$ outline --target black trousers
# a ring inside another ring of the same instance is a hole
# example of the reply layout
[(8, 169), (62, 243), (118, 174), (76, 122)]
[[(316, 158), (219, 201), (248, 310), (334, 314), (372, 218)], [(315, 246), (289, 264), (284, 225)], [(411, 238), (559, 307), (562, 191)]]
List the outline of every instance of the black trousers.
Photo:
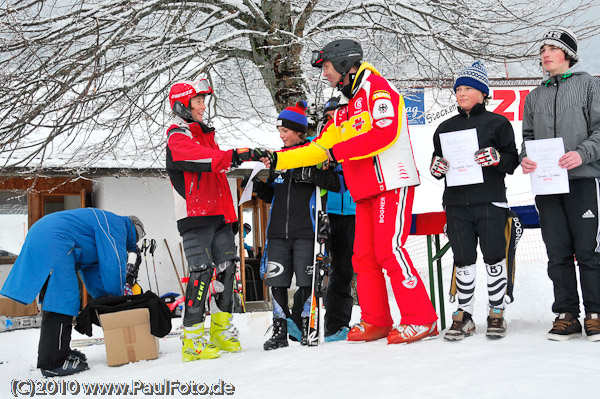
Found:
[(37, 367), (41, 369), (52, 370), (62, 365), (68, 356), (70, 351), (70, 346), (73, 316), (46, 311), (42, 311), (42, 320), (38, 350), (38, 354)]
[(569, 194), (538, 195), (535, 199), (540, 218), (541, 229), (548, 256), (548, 274), (553, 283), (555, 300), (551, 310), (556, 313), (568, 312), (578, 317), (580, 312), (575, 265), (575, 259), (579, 267), (581, 289), (585, 311), (596, 313), (600, 311), (600, 232), (598, 216), (600, 212), (598, 196), (599, 190), (599, 179), (569, 179), (570, 189)]
[(331, 235), (329, 249), (331, 260), (331, 266), (332, 270), (329, 279), (327, 289), (324, 296), (324, 303), (326, 308), (325, 319), (325, 335), (331, 335), (338, 331), (341, 327), (348, 326), (351, 318), (353, 299), (351, 293), (351, 283), (354, 273), (351, 259), (352, 260), (355, 231), (355, 215), (346, 215), (328, 214), (331, 227)]
[(505, 228), (508, 215), (508, 209), (499, 207), (489, 203), (465, 206), (446, 206), (447, 226), (447, 234), (454, 256), (454, 264), (458, 267), (476, 264), (477, 254), (476, 250), (478, 241), (486, 264), (493, 265), (506, 257), (506, 245)]

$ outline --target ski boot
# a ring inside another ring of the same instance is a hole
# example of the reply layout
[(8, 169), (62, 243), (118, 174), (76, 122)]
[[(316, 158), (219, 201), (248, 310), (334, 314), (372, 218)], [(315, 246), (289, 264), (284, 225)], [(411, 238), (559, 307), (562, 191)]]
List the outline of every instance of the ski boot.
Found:
[(237, 330), (231, 323), (232, 314), (225, 312), (219, 312), (211, 315), (210, 340), (216, 347), (223, 351), (230, 352), (236, 352), (241, 350), (241, 345), (237, 337)]
[(285, 347), (289, 346), (287, 338), (287, 323), (286, 319), (282, 318), (274, 318), (273, 321), (273, 334), (271, 338), (264, 343), (264, 350), (271, 350)]
[(407, 344), (421, 340), (434, 338), (439, 334), (437, 328), (437, 321), (422, 325), (418, 325), (400, 324), (392, 330), (388, 336), (387, 335), (388, 344)]
[(182, 360), (185, 362), (197, 360), (210, 359), (216, 358), (220, 356), (219, 349), (212, 343), (205, 338), (204, 337), (204, 327), (203, 323), (200, 323), (191, 327), (185, 327), (181, 338), (183, 346), (182, 351)]
[(392, 330), (392, 326), (385, 326), (383, 327), (370, 324), (362, 320), (360, 323), (353, 326), (348, 333), (347, 340), (350, 341), (372, 341), (387, 337)]
[(72, 357), (80, 358), (78, 359), (83, 362), (87, 362), (87, 356), (82, 352), (76, 349), (71, 349), (73, 348), (69, 349), (69, 355)]
[(64, 361), (63, 365), (51, 370), (45, 369), (40, 369), (43, 376), (47, 377), (66, 376), (78, 373), (90, 369), (87, 363), (79, 358), (75, 356), (69, 355)]

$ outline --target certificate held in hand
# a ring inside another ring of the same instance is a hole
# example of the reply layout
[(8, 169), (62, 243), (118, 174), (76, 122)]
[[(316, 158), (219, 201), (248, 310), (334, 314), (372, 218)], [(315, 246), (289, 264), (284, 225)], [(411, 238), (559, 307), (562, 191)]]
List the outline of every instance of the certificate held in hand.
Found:
[(484, 183), (482, 168), (475, 160), (474, 154), (479, 148), (476, 128), (444, 133), (439, 135), (443, 156), (449, 163), (449, 169), (446, 175), (446, 184), (448, 187)]
[(525, 147), (528, 158), (537, 163), (535, 171), (530, 174), (531, 181), (532, 193), (536, 195), (543, 195), (569, 193), (570, 190), (567, 169), (559, 167), (559, 159), (565, 154), (563, 138), (558, 136), (557, 138), (541, 139), (529, 141), (525, 141)]

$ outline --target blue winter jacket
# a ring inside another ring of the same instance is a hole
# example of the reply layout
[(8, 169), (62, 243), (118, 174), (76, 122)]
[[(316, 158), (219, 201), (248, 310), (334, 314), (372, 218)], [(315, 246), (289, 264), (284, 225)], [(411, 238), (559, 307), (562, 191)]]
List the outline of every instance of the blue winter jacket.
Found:
[(0, 293), (23, 304), (32, 303), (48, 279), (48, 284), (43, 301), (42, 310), (68, 315), (76, 316), (80, 308), (80, 293), (76, 271), (79, 271), (89, 294), (94, 298), (106, 295), (123, 295), (126, 273), (127, 251), (136, 251), (136, 234), (134, 226), (130, 218), (95, 208), (82, 208), (52, 213), (43, 217), (31, 227), (21, 251)]
[[(341, 180), (342, 184), (342, 189), (338, 192), (328, 192), (327, 207), (327, 214), (346, 215), (356, 215), (356, 204), (352, 198), (349, 191), (345, 185), (345, 182), (342, 176)], [(337, 173), (343, 176), (342, 166), (338, 164), (334, 170)]]

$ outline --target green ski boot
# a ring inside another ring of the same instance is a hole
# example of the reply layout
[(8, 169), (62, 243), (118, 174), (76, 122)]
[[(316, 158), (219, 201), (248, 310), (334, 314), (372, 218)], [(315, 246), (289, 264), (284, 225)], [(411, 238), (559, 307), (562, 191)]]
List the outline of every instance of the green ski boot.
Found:
[(223, 351), (230, 352), (236, 352), (241, 350), (241, 345), (237, 337), (237, 330), (232, 326), (231, 321), (232, 315), (227, 312), (219, 312), (211, 315), (210, 338), (216, 347)]
[(219, 349), (211, 342), (204, 338), (204, 326), (203, 322), (198, 324), (184, 329), (182, 337), (182, 342), (183, 346), (182, 351), (182, 360), (185, 362), (197, 360), (210, 359), (216, 358), (220, 356)]

